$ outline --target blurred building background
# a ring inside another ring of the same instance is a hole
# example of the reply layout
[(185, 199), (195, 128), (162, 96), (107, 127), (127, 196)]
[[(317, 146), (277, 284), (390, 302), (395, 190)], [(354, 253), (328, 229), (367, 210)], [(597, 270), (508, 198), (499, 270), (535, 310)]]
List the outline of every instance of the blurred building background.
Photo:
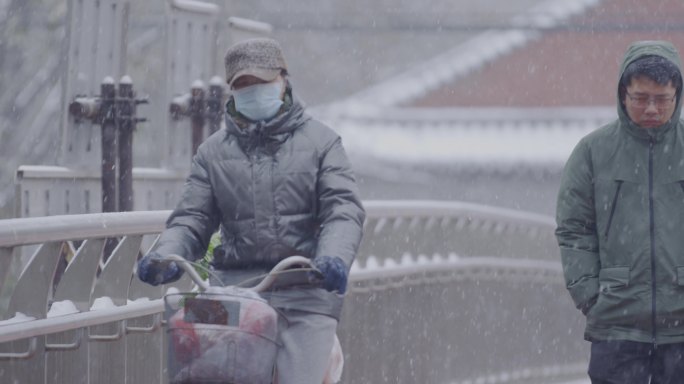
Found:
[[(229, 44), (252, 35), (234, 28), (234, 17), (268, 23), (272, 28), (271, 36), (281, 41), (288, 60), (295, 90), (311, 108), (311, 113), (327, 122), (342, 135), (366, 199), (423, 199), (460, 200), (552, 214), (561, 167), (575, 143), (582, 136), (615, 117), (615, 94), (619, 63), (628, 44), (634, 40), (667, 39), (684, 50), (684, 2), (665, 0), (654, 3), (635, 0), (401, 0), (389, 1), (281, 0), (213, 1), (222, 8), (215, 60), (216, 75), (223, 76), (222, 53)], [(68, 11), (67, 0), (0, 0), (0, 210), (0, 218), (14, 214), (15, 172), (21, 164), (55, 164), (59, 162), (59, 125), (62, 113), (63, 85), (66, 68), (66, 23)], [(165, 9), (169, 0), (131, 1), (127, 43), (128, 70), (139, 94), (150, 96), (151, 104), (139, 108), (139, 115), (151, 119), (138, 127), (134, 140), (134, 165), (141, 167), (160, 167), (163, 148), (155, 144), (164, 133), (165, 124), (154, 111), (167, 109), (169, 100), (163, 100), (159, 86), (164, 80)]]

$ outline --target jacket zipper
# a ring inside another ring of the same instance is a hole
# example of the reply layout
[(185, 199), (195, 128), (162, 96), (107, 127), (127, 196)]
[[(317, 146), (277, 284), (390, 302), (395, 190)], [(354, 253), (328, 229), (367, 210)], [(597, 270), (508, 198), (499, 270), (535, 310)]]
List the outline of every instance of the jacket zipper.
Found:
[(650, 233), (651, 270), (652, 308), (651, 323), (652, 321), (652, 341), (654, 348), (657, 348), (656, 329), (656, 278), (655, 247), (655, 228), (654, 219), (653, 196), (653, 167), (654, 145), (653, 139), (651, 139), (649, 143), (649, 211)]
[[(259, 137), (258, 135), (262, 128), (261, 126), (262, 122), (257, 122), (251, 137), (252, 141), (251, 143), (252, 147), (250, 152), (252, 179), (252, 192), (254, 219), (254, 223), (253, 225), (255, 244), (261, 244), (262, 240), (260, 239), (259, 222), (260, 219), (257, 206), (259, 198), (257, 184), (259, 160), (259, 147), (258, 143)], [(256, 262), (263, 262), (264, 260), (257, 259)]]
[(605, 232), (605, 237), (607, 238), (608, 237), (614, 215), (616, 208), (618, 197), (623, 181), (624, 180), (617, 180), (617, 185), (615, 193), (613, 200), (610, 214)]

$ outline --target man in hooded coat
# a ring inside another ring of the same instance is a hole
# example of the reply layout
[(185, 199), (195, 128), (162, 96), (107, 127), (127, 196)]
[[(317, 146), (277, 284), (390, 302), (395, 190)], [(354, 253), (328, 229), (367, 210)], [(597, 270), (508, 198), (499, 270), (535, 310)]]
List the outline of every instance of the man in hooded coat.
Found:
[(662, 41), (635, 42), (628, 48), (622, 65), (617, 90), (619, 119), (586, 136), (576, 146), (567, 163), (562, 177), (557, 206), (557, 238), (560, 248), (567, 289), (576, 305), (586, 316), (585, 338), (591, 342), (591, 355), (588, 373), (593, 383), (684, 383), (684, 126), (680, 120), (682, 85), (680, 57), (673, 45)]

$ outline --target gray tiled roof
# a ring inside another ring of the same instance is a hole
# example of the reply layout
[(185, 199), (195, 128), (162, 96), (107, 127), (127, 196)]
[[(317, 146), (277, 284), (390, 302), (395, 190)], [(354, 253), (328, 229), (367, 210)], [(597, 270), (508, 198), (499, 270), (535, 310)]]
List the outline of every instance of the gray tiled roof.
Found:
[(340, 106), (347, 104), (394, 106), (409, 102), (444, 84), (471, 73), (486, 63), (492, 61), (540, 36), (540, 29), (551, 28), (570, 17), (583, 12), (588, 8), (597, 4), (601, 0), (549, 0), (536, 4), (525, 12), (512, 17), (506, 24), (509, 28), (487, 30), (472, 36), (449, 49), (445, 49), (433, 57), (427, 58), (402, 72), (390, 78), (372, 85), (348, 97)]

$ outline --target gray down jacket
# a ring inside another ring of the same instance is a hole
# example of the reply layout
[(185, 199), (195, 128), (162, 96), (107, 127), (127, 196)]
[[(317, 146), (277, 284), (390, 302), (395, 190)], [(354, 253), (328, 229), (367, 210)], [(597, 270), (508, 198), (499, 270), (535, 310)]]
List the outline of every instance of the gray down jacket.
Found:
[[(162, 234), (156, 249), (161, 254), (177, 254), (193, 261), (203, 256), (213, 233), (220, 227), (222, 238), (222, 251), (214, 254), (213, 267), (230, 283), (263, 273), (279, 261), (291, 255), (340, 257), (350, 269), (362, 237), (362, 226), (365, 216), (354, 177), (339, 136), (326, 126), (305, 114), (303, 106), (288, 92), (284, 106), (276, 117), (266, 122), (253, 123), (240, 118), (230, 100), (227, 106), (226, 129), (218, 131), (203, 143), (196, 154), (179, 203), (167, 221), (167, 228)], [(273, 292), (271, 299), (274, 306), (286, 309), (297, 309), (326, 314), (338, 317), (343, 298), (319, 288), (307, 288), (291, 293)]]

